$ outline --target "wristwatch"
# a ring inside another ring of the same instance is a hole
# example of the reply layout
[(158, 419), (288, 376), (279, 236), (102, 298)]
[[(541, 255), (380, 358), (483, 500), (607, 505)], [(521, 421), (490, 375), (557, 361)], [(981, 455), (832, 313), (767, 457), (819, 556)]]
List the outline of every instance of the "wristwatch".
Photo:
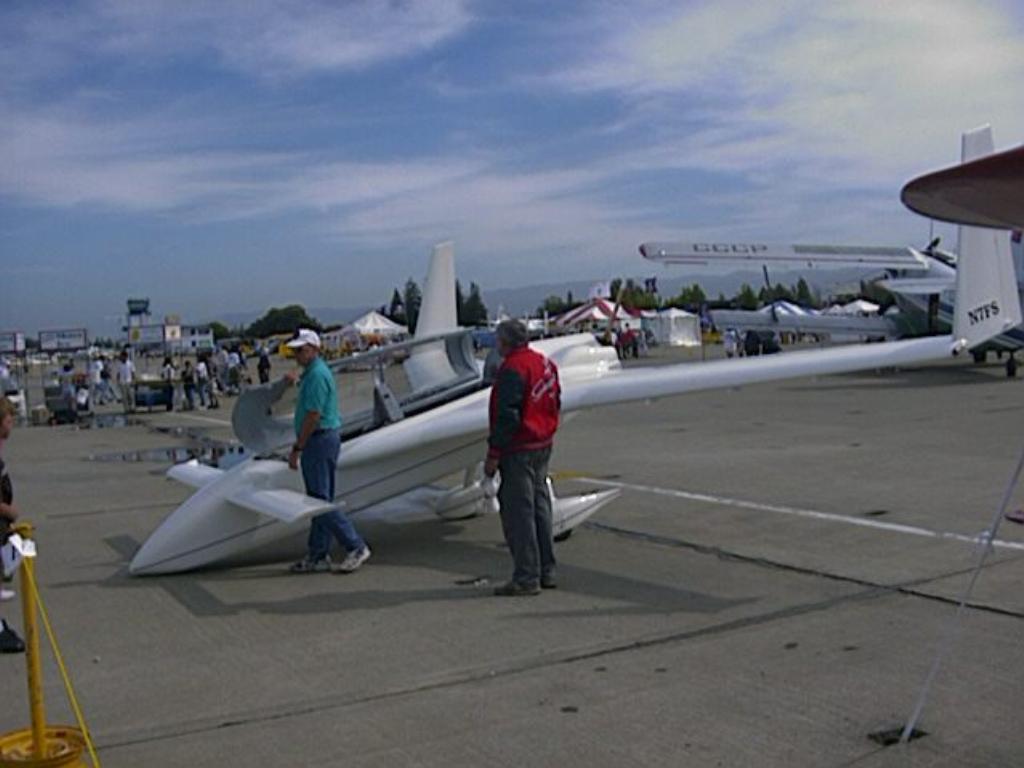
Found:
[(304, 448), (297, 443), (294, 443), (292, 447), (293, 452), (302, 452), (303, 449)]

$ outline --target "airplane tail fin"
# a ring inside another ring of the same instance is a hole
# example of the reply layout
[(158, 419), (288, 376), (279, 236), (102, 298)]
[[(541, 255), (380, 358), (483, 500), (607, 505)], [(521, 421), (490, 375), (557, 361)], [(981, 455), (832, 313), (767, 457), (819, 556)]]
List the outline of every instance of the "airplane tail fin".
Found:
[[(1022, 319), (1017, 283), (1010, 246), (1010, 233), (1005, 230), (961, 226), (959, 237), (954, 336), (964, 347), (971, 348), (1000, 334), (1021, 323)], [(990, 126), (985, 126), (963, 134), (962, 162), (968, 162), (994, 153), (994, 146)]]
[(416, 327), (415, 336), (420, 338), (458, 329), (455, 289), (454, 246), (450, 240), (434, 246), (427, 276), (424, 285)]
[[(455, 286), (454, 247), (450, 240), (434, 246), (422, 296), (416, 327), (415, 338), (423, 338), (458, 329)], [(439, 341), (416, 348), (403, 364), (406, 375), (413, 390), (426, 389), (451, 379), (456, 375), (446, 355), (444, 343)]]

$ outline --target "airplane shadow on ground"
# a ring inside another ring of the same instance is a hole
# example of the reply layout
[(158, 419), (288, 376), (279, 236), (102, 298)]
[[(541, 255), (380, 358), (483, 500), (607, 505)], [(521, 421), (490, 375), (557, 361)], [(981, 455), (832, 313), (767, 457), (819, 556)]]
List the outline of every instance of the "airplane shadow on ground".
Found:
[(995, 371), (969, 367), (944, 368), (910, 369), (894, 371), (887, 374), (877, 373), (873, 374), (864, 371), (841, 374), (831, 374), (826, 377), (819, 377), (814, 384), (800, 384), (780, 387), (783, 391), (802, 392), (812, 392), (903, 389), (919, 389), (971, 385), (993, 384), (1005, 380), (1005, 376)]
[[(461, 524), (432, 521), (368, 528), (375, 556), (356, 576), (321, 574), (297, 576), (286, 573), (287, 559), (266, 556), (249, 565), (164, 576), (132, 577), (124, 566), (97, 584), (101, 587), (123, 589), (158, 587), (196, 617), (230, 616), (248, 611), (277, 615), (297, 615), (394, 608), (413, 603), (494, 599), (491, 588), (506, 579), (512, 563), (503, 544), (461, 541), (450, 537), (464, 530)], [(509, 615), (510, 619), (678, 613), (714, 614), (760, 600), (761, 596), (730, 598), (643, 580), (605, 570), (563, 563), (558, 567), (559, 590), (533, 599), (541, 601), (536, 607), (561, 605), (559, 609)], [(387, 589), (376, 586), (373, 573), (390, 567), (447, 572), (453, 574), (452, 587), (429, 586), (422, 589)], [(251, 582), (255, 594), (281, 591), (281, 579), (286, 579), (291, 594), (280, 599), (225, 601), (214, 592), (217, 584)], [(124, 535), (103, 540), (126, 561), (134, 554), (140, 543)], [(583, 594), (603, 603), (567, 610), (561, 595), (576, 596)], [(578, 530), (573, 536), (601, 536), (599, 530)], [(56, 588), (78, 585), (82, 582), (65, 582), (51, 585)], [(563, 551), (575, 543), (571, 540), (555, 546)]]

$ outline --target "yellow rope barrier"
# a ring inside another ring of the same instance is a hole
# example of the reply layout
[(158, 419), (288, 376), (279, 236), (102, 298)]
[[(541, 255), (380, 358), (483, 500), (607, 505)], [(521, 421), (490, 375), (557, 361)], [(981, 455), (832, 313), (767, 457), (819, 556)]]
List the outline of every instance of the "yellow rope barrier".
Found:
[(88, 728), (74, 692), (72, 684), (54, 633), (38, 587), (30, 568), (26, 572), (32, 585), (32, 591), (35, 595), (37, 605), (57, 663), (72, 708), (79, 726), (81, 730), (94, 768), (101, 768)]

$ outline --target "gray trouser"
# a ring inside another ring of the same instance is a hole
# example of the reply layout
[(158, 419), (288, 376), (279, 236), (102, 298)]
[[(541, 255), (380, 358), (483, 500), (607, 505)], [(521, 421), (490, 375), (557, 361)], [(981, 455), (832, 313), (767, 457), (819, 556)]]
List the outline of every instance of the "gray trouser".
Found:
[(501, 484), (498, 494), (503, 531), (514, 561), (513, 581), (520, 584), (536, 585), (542, 575), (553, 575), (556, 563), (553, 549), (551, 500), (546, 480), (551, 448), (504, 454), (500, 460)]

